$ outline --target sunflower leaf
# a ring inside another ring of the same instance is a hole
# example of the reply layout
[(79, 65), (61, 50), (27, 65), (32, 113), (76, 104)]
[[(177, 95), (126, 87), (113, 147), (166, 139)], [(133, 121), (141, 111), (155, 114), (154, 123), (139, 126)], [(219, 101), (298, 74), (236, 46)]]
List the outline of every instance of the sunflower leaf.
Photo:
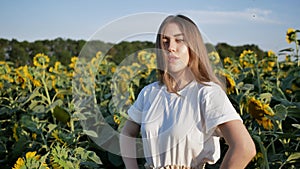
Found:
[(274, 108), (276, 112), (276, 116), (278, 119), (279, 120), (285, 120), (287, 116), (288, 112), (287, 114), (287, 108), (284, 106), (280, 104), (277, 104)]
[(298, 129), (300, 129), (300, 124), (292, 124), (292, 126)]
[(300, 159), (300, 153), (299, 152), (297, 153), (292, 153), (288, 158), (286, 161), (290, 163), (296, 162), (297, 159)]
[(272, 96), (272, 94), (270, 93), (262, 93), (262, 95), (261, 93), (259, 97), (266, 103), (264, 104), (266, 104), (270, 103)]
[(285, 48), (287, 49), (283, 49), (278, 52), (291, 52), (295, 50), (292, 48)]

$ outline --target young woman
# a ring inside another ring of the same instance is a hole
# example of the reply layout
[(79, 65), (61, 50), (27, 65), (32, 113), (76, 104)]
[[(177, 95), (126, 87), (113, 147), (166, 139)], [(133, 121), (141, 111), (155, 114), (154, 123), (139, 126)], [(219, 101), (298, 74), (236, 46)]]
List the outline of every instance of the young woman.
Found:
[(143, 88), (135, 102), (128, 111), (130, 119), (126, 122), (121, 134), (121, 153), (127, 169), (134, 169), (138, 168), (136, 157), (135, 142), (131, 141), (141, 132), (143, 145), (144, 156), (146, 160), (145, 168), (204, 168), (206, 163), (214, 164), (220, 157), (220, 147), (219, 138), (223, 137), (229, 146), (228, 150), (221, 165), (221, 169), (241, 168), (245, 168), (246, 166), (256, 153), (255, 146), (239, 115), (233, 107), (225, 93), (222, 85), (212, 71), (206, 49), (199, 31), (195, 23), (187, 17), (182, 15), (168, 16), (160, 26), (156, 41), (159, 81), (151, 84)]

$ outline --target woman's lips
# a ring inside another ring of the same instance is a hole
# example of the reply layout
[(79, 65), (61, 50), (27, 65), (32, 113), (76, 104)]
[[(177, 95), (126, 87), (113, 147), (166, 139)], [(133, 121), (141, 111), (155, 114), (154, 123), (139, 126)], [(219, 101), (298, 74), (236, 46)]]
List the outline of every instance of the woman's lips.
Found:
[(175, 62), (180, 58), (174, 55), (169, 55), (168, 58), (168, 62), (173, 63)]

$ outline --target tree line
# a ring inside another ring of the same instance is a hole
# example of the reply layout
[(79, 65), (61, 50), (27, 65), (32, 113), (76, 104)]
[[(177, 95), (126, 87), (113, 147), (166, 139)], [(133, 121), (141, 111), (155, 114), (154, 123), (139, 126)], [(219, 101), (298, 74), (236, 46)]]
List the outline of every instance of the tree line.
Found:
[[(53, 40), (38, 40), (33, 42), (23, 41), (19, 41), (15, 39), (9, 40), (0, 38), (0, 61), (9, 61), (13, 62), (16, 67), (23, 65), (31, 65), (34, 56), (38, 53), (43, 53), (49, 56), (51, 59), (50, 65), (55, 63), (52, 62), (59, 61), (65, 65), (70, 63), (70, 59), (74, 56), (79, 56), (82, 49), (87, 43), (91, 43), (95, 46), (101, 51), (105, 51), (105, 54), (112, 55), (114, 62), (119, 63), (127, 56), (132, 54), (140, 50), (154, 48), (155, 46), (154, 42), (144, 41), (136, 41), (130, 42), (124, 41), (117, 44), (106, 43), (102, 41), (96, 41), (75, 40), (69, 39), (57, 38)], [(219, 54), (221, 59), (228, 57), (238, 57), (243, 50), (250, 50), (254, 51), (257, 55), (259, 59), (267, 54), (256, 45), (252, 44), (250, 45), (232, 46), (226, 43), (219, 43), (216, 45), (206, 44), (208, 51), (216, 50)]]

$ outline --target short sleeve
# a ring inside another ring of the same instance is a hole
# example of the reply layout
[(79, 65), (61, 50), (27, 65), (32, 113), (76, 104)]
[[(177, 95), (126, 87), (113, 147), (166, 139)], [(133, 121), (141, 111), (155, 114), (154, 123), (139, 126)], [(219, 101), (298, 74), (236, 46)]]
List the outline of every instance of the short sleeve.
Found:
[(204, 117), (205, 123), (205, 128), (206, 133), (208, 133), (216, 129), (217, 126), (226, 122), (234, 120), (242, 120), (238, 113), (236, 111), (226, 94), (218, 85), (215, 84), (211, 86), (206, 86), (207, 90), (205, 92), (206, 94), (202, 97), (201, 102), (200, 104), (202, 113)]
[(130, 119), (139, 124), (143, 123), (142, 122), (142, 116), (144, 101), (144, 96), (145, 90), (143, 89), (139, 94), (136, 100), (132, 106), (128, 109), (128, 114), (130, 118)]

